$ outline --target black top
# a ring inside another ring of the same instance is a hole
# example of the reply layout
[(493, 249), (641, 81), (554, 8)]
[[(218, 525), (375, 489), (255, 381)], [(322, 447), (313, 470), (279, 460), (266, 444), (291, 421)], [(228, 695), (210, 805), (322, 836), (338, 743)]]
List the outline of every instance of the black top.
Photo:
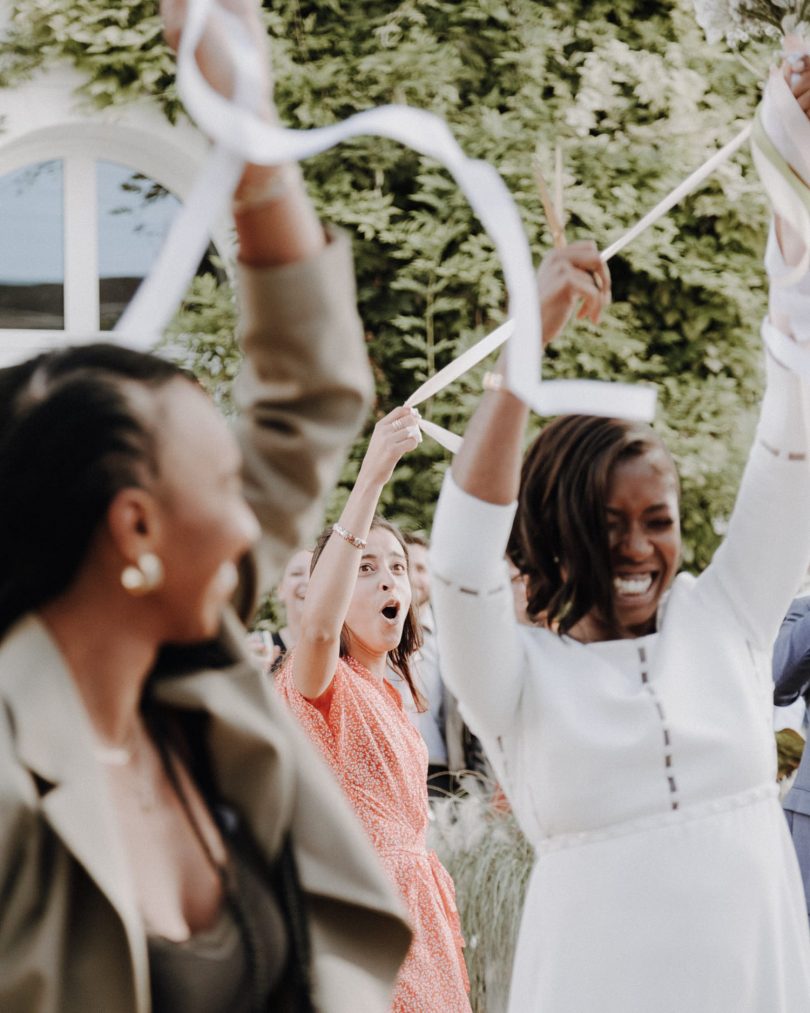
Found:
[(255, 863), (237, 837), (229, 842), (230, 856), (225, 900), (215, 923), (180, 943), (157, 936), (148, 936), (152, 1005), (154, 1013), (249, 1013), (272, 1008), (272, 995), (282, 976), (288, 953), (287, 933), (279, 904), (268, 881), (255, 867)]

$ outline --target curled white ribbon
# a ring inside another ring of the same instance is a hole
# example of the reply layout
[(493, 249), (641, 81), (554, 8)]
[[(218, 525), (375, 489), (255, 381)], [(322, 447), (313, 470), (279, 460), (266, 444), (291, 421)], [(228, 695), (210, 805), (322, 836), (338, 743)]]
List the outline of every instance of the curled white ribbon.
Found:
[[(805, 240), (804, 253), (799, 263), (774, 280), (776, 289), (791, 287), (804, 276), (810, 263), (810, 210), (804, 197), (810, 179), (810, 125), (779, 70), (774, 69), (770, 73), (758, 115), (766, 137), (755, 135), (752, 150), (756, 167), (775, 212), (788, 221)], [(766, 142), (770, 142), (792, 171), (791, 176), (785, 175), (784, 168), (767, 156)], [(773, 294), (778, 300), (778, 291)], [(803, 188), (797, 183), (802, 180)]]
[[(633, 226), (600, 254), (602, 261), (606, 263), (693, 191), (737, 151), (751, 135), (753, 124), (748, 124), (730, 141), (716, 152), (661, 200)], [(421, 385), (406, 401), (407, 405), (416, 406), (439, 392), (493, 352), (512, 336), (515, 322), (509, 320), (468, 349)], [(635, 401), (639, 396), (644, 397), (645, 387), (611, 384), (613, 390), (622, 389), (626, 398), (626, 407), (631, 399), (638, 412), (637, 416), (626, 413), (624, 417), (634, 417), (648, 422), (654, 414), (654, 394), (648, 412), (644, 401)], [(462, 438), (430, 422), (431, 430), (428, 434), (452, 453), (457, 453)], [(574, 386), (579, 381), (554, 381), (561, 395), (566, 387), (577, 404), (584, 391)], [(611, 414), (612, 401), (603, 404), (597, 397), (585, 409), (588, 414)], [(569, 408), (558, 411), (575, 413), (577, 409)], [(423, 431), (428, 432), (423, 421)]]
[(780, 71), (772, 71), (754, 124), (752, 147), (756, 167), (775, 212), (786, 220), (803, 241), (803, 254), (798, 264), (790, 268), (785, 264), (772, 227), (764, 260), (771, 280), (770, 299), (771, 314), (785, 317), (790, 336), (781, 332), (766, 319), (762, 328), (763, 338), (775, 358), (792, 371), (810, 377), (810, 281), (807, 272), (810, 259), (810, 126)]
[[(530, 250), (516, 206), (497, 171), (486, 162), (466, 158), (444, 121), (429, 112), (405, 106), (386, 106), (362, 112), (332, 126), (300, 132), (269, 125), (253, 112), (248, 102), (257, 52), (215, 0), (189, 0), (186, 20), (178, 52), (178, 88), (188, 113), (215, 142), (215, 149), (173, 226), (158, 260), (116, 328), (122, 341), (140, 348), (152, 347), (165, 327), (189, 283), (207, 245), (211, 227), (233, 192), (244, 162), (273, 165), (304, 160), (350, 138), (369, 135), (389, 138), (439, 162), (452, 174), (495, 245), (504, 273), (514, 330), (507, 380), (509, 388), (541, 415), (583, 412), (649, 420), (654, 415), (655, 393), (652, 388), (580, 380), (540, 382), (541, 324)], [(194, 55), (210, 17), (229, 19), (228, 46), (237, 83), (233, 100), (227, 98), (211, 87), (200, 71)], [(424, 422), (425, 431), (434, 436), (440, 428)]]

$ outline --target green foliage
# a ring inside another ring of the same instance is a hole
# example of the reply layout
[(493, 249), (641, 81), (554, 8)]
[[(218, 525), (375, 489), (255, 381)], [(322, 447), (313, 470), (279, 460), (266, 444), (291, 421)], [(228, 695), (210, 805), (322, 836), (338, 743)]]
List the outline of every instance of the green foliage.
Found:
[(13, 4), (9, 31), (0, 50), (0, 85), (9, 86), (40, 67), (61, 59), (73, 63), (86, 79), (80, 91), (94, 104), (103, 107), (146, 96), (157, 100), (171, 119), (175, 119), (181, 108), (174, 84), (174, 58), (163, 42), (157, 0), (118, 0), (114, 5), (94, 0), (20, 0)]
[(775, 733), (778, 765), (778, 778), (781, 780), (788, 777), (799, 767), (805, 746), (805, 741), (801, 734), (790, 728), (785, 728)]
[[(758, 81), (732, 54), (707, 46), (687, 3), (536, 3), (525, 0), (460, 4), (435, 0), (429, 3), (338, 5), (316, 2), (284, 6), (276, 21), (279, 100), (286, 116), (301, 127), (325, 123), (371, 104), (403, 100), (445, 115), (468, 154), (494, 162), (515, 195), (538, 258), (550, 242), (530, 171), (534, 152), (550, 170), (555, 142), (563, 144), (570, 236), (593, 236), (604, 247), (744, 124), (757, 101)], [(661, 423), (683, 470), (686, 559), (698, 569), (709, 560), (732, 504), (760, 385), (758, 324), (765, 305), (761, 259), (766, 210), (746, 152), (612, 263), (615, 305), (599, 331), (582, 323), (546, 357), (546, 374), (650, 381), (659, 385)], [(378, 377), (379, 411), (385, 411), (408, 395), (424, 377), (505, 318), (503, 285), (491, 245), (448, 176), (429, 162), (389, 144), (369, 139), (328, 152), (307, 166), (323, 215), (355, 231), (360, 301)], [(428, 440), (397, 472), (383, 499), (387, 513), (427, 527), (446, 454)], [(480, 370), (425, 407), (429, 418), (461, 432), (479, 390)]]
[[(494, 162), (515, 195), (537, 258), (551, 243), (530, 171), (533, 154), (550, 170), (555, 142), (563, 144), (569, 237), (591, 236), (606, 246), (741, 127), (758, 101), (759, 80), (733, 53), (706, 44), (688, 0), (631, 0), (540, 4), (530, 0), (409, 0), (395, 5), (379, 0), (292, 0), (267, 5), (280, 112), (287, 123), (304, 128), (329, 123), (375, 104), (406, 101), (444, 115), (467, 153)], [(746, 151), (612, 262), (614, 304), (600, 329), (579, 323), (546, 355), (545, 375), (654, 382), (660, 394), (659, 423), (682, 470), (686, 563), (697, 570), (708, 562), (730, 511), (760, 389), (759, 321), (766, 305), (762, 267), (767, 208)], [(379, 414), (402, 402), (425, 377), (506, 318), (504, 287), (492, 247), (449, 176), (428, 160), (380, 139), (359, 139), (312, 160), (304, 167), (321, 214), (354, 233), (359, 300), (377, 380)], [(58, 56), (70, 58), (88, 75), (87, 94), (103, 104), (144, 94), (157, 95), (170, 116), (177, 112), (168, 57), (158, 34), (154, 3), (128, 1), (110, 7), (99, 0), (16, 0), (13, 42), (17, 52), (0, 54), (6, 77)], [(447, 454), (428, 439), (399, 467), (384, 495), (383, 510), (410, 527), (428, 528)], [(183, 313), (179, 331), (213, 330), (214, 338), (194, 337), (192, 355), (211, 379), (226, 379), (233, 369), (230, 298), (197, 288)], [(477, 399), (483, 367), (422, 408), (427, 417), (460, 433)], [(357, 445), (331, 508), (338, 510), (365, 448)], [(765, 68), (762, 52), (747, 54)]]
[(231, 384), (239, 367), (239, 356), (235, 340), (237, 317), (234, 293), (229, 284), (219, 283), (214, 275), (206, 273), (195, 277), (181, 307), (167, 331), (164, 343), (165, 351), (174, 361), (193, 372), (227, 415), (233, 410), (231, 398)]

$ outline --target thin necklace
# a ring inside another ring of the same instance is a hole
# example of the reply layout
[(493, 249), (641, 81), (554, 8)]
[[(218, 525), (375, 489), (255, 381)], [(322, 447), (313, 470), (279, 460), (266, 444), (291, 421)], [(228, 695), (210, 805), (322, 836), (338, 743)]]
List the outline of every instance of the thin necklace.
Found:
[(147, 813), (154, 811), (158, 804), (160, 795), (160, 787), (156, 782), (159, 777), (165, 776), (165, 772), (159, 758), (152, 759), (149, 749), (144, 748), (147, 743), (140, 740), (142, 734), (147, 741), (149, 737), (145, 728), (135, 723), (123, 746), (114, 747), (97, 744), (93, 752), (99, 762), (122, 772), (127, 768), (125, 780), (118, 785), (135, 798), (141, 811)]
[(136, 745), (135, 741), (138, 724), (134, 723), (123, 745), (119, 746), (105, 745), (96, 737), (93, 751), (96, 759), (103, 764), (110, 766), (121, 767), (128, 765), (134, 757), (136, 750)]

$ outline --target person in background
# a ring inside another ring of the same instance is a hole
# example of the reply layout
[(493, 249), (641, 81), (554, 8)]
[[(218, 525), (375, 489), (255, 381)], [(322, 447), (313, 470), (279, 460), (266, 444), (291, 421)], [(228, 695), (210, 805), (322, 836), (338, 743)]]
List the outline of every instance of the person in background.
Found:
[[(5, 1013), (236, 1013), (387, 1010), (393, 982), (410, 940), (401, 907), (353, 814), (312, 748), (245, 654), (243, 622), (296, 546), (308, 542), (370, 398), (370, 382), (346, 238), (323, 232), (296, 167), (246, 166), (236, 194), (243, 366), (234, 388), (239, 414), (235, 435), (191, 376), (158, 357), (102, 343), (57, 350), (0, 371), (0, 1008)], [(196, 55), (203, 73), (228, 95), (231, 77), (217, 19), (208, 28)], [(258, 3), (229, 0), (228, 7), (266, 64), (266, 41)], [(163, 4), (167, 35), (175, 43), (184, 19), (183, 3)], [(273, 117), (269, 86), (256, 102)]]
[(413, 596), (413, 603), (418, 615), (424, 633), (427, 628), (433, 633), (433, 623), (432, 610), (430, 604), (430, 575), (428, 561), (429, 542), (425, 536), (417, 532), (403, 531), (403, 537), (408, 547), (409, 557), (409, 573)]
[(435, 633), (435, 623), (430, 602), (430, 578), (428, 566), (428, 543), (425, 537), (417, 533), (405, 532), (403, 536), (408, 547), (409, 573), (413, 596), (413, 604), (418, 616), (422, 634), (422, 644), (413, 660), (414, 676), (425, 703), (424, 709), (417, 708), (407, 685), (396, 672), (391, 672), (390, 680), (400, 694), (408, 717), (423, 737), (428, 750), (428, 764), (427, 785), (429, 795), (443, 796), (454, 788), (453, 780), (448, 769), (448, 753), (445, 737), (445, 690), (441, 677)]
[(270, 674), (278, 664), (286, 652), (294, 647), (298, 637), (304, 600), (308, 583), (312, 556), (311, 550), (301, 549), (293, 554), (284, 569), (281, 581), (275, 591), (275, 596), (284, 608), (285, 625), (270, 634), (265, 630), (255, 630), (249, 634), (247, 640), (250, 651), (262, 666), (263, 670)]
[[(797, 703), (801, 707), (810, 688), (810, 596), (801, 596), (793, 601), (777, 636), (773, 652), (774, 704), (780, 708), (787, 708)], [(810, 918), (810, 750), (805, 747), (793, 783), (782, 802), (801, 870), (806, 908)]]
[(428, 783), (428, 796), (442, 798), (460, 787), (459, 775), (470, 773), (480, 775), (485, 781), (494, 783), (494, 779), (482, 745), (464, 722), (460, 714), (457, 701), (442, 680), (433, 612), (430, 602), (431, 585), (428, 561), (429, 541), (421, 534), (405, 532), (404, 536), (409, 548), (409, 570), (414, 597), (422, 628), (423, 644), (413, 662), (419, 686), (427, 702), (423, 712), (417, 709), (401, 678), (392, 672), (391, 680), (400, 693), (406, 712), (425, 740), (429, 752)]
[(408, 547), (398, 529), (375, 515), (379, 497), (399, 459), (421, 439), (413, 408), (396, 408), (376, 424), (357, 479), (338, 522), (323, 533), (316, 546), (298, 643), (276, 674), (276, 686), (335, 773), (406, 904), (414, 927), (414, 940), (398, 979), (392, 1008), (395, 1013), (470, 1013), (462, 939), (451, 878), (425, 843), (428, 818), (426, 783), (428, 754), (423, 739), (406, 716), (399, 693), (388, 682), (392, 667), (407, 685), (417, 708), (424, 707), (410, 663), (421, 641), (409, 575)]
[(285, 611), (285, 625), (272, 634), (273, 643), (279, 650), (280, 656), (294, 648), (298, 640), (306, 592), (308, 587), (312, 555), (311, 550), (301, 549), (293, 555), (286, 566), (276, 594)]

